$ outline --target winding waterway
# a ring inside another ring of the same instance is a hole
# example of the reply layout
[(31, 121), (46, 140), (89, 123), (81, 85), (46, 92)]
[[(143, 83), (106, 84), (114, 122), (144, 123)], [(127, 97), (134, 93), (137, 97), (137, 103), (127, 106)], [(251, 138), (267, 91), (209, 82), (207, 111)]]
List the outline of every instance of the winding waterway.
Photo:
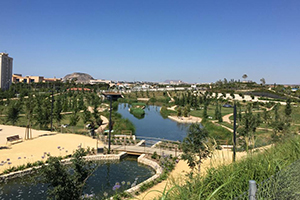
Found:
[(127, 118), (135, 125), (136, 129), (136, 136), (152, 137), (165, 139), (169, 140), (182, 141), (186, 135), (186, 132), (189, 125), (187, 124), (181, 124), (176, 122), (169, 119), (165, 119), (161, 116), (160, 111), (160, 107), (158, 106), (154, 106), (150, 105), (145, 108), (145, 117), (142, 119), (138, 119), (131, 114), (130, 115), (128, 104), (127, 104), (121, 103), (123, 104), (119, 104), (118, 111), (124, 118)]

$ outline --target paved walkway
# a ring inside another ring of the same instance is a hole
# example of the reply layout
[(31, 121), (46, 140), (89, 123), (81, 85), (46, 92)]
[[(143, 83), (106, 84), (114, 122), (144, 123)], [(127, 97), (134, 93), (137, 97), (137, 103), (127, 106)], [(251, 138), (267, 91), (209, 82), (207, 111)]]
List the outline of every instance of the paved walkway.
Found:
[[(142, 154), (146, 153), (147, 154), (153, 154), (155, 152), (159, 155), (166, 155), (178, 156), (182, 154), (181, 152), (177, 151), (168, 150), (161, 148), (155, 148), (140, 146), (127, 146), (111, 145), (111, 149), (113, 150), (122, 151), (138, 153)], [(107, 144), (106, 146), (105, 144), (106, 148), (108, 148)]]

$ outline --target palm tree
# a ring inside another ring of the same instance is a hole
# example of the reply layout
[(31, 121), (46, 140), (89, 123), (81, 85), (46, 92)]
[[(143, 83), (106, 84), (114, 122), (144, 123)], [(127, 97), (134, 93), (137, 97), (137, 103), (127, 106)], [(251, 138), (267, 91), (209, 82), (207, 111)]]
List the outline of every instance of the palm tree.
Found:
[(261, 78), (260, 80), (263, 86), (264, 85), (265, 85), (266, 82), (264, 78)]

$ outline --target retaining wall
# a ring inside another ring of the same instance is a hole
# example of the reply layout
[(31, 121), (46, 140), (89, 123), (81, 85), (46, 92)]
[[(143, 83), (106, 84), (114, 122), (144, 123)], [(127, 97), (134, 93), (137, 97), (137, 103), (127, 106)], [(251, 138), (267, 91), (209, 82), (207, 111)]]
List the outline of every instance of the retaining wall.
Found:
[[(14, 172), (8, 173), (10, 174), (5, 174), (0, 176), (0, 182), (4, 181), (5, 180), (17, 177), (20, 177), (29, 174), (33, 173), (38, 169), (42, 167), (40, 166), (36, 166), (38, 167), (27, 168), (27, 169)], [(100, 155), (96, 155), (86, 156), (83, 158), (89, 161), (94, 160), (119, 160), (126, 156), (127, 154), (126, 152), (122, 152), (118, 154)], [(62, 163), (66, 164), (70, 163), (71, 159), (69, 158), (70, 159), (65, 159), (61, 161)], [(46, 163), (45, 165), (47, 165)]]
[(125, 191), (126, 192), (130, 193), (134, 193), (139, 190), (142, 185), (150, 182), (155, 180), (155, 179), (159, 178), (163, 170), (162, 169), (159, 165), (159, 164), (149, 159), (145, 158), (145, 154), (142, 154), (142, 155), (138, 157), (137, 161), (142, 164), (147, 165), (154, 169), (156, 172), (157, 173), (145, 181)]
[[(145, 181), (125, 191), (132, 194), (139, 190), (142, 185), (150, 182), (155, 180), (155, 179), (159, 178), (163, 171), (159, 164), (145, 157), (145, 154), (142, 154), (142, 155), (138, 157), (137, 162), (145, 165), (149, 166), (154, 169), (156, 173), (151, 177)], [(23, 170), (22, 171), (12, 172), (8, 174), (2, 175), (0, 177), (0, 182), (13, 178), (20, 177), (25, 175), (34, 173), (37, 169), (41, 168), (43, 166), (36, 166), (38, 167), (34, 167)], [(126, 152), (122, 152), (118, 154), (101, 155), (97, 155), (85, 156), (84, 158), (87, 160), (119, 160), (126, 156), (127, 154)], [(71, 159), (65, 159), (61, 161), (64, 163), (69, 163)]]

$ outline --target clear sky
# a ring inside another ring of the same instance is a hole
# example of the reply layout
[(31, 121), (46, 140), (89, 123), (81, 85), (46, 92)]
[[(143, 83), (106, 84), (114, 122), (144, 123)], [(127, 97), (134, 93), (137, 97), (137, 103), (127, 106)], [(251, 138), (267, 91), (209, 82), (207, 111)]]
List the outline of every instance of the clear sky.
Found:
[(0, 0), (0, 52), (8, 52), (14, 59), (13, 73), (20, 73), (24, 75), (39, 75), (47, 77), (62, 77), (69, 73), (78, 72), (85, 72), (99, 79), (105, 79), (129, 81), (163, 81), (167, 79), (179, 79), (191, 83), (214, 82), (220, 79), (242, 79), (242, 75), (246, 73), (249, 79), (257, 82), (264, 77), (267, 83), (295, 83), (300, 84), (300, 0), (160, 0), (90, 0), (86, 1), (68, 0)]

